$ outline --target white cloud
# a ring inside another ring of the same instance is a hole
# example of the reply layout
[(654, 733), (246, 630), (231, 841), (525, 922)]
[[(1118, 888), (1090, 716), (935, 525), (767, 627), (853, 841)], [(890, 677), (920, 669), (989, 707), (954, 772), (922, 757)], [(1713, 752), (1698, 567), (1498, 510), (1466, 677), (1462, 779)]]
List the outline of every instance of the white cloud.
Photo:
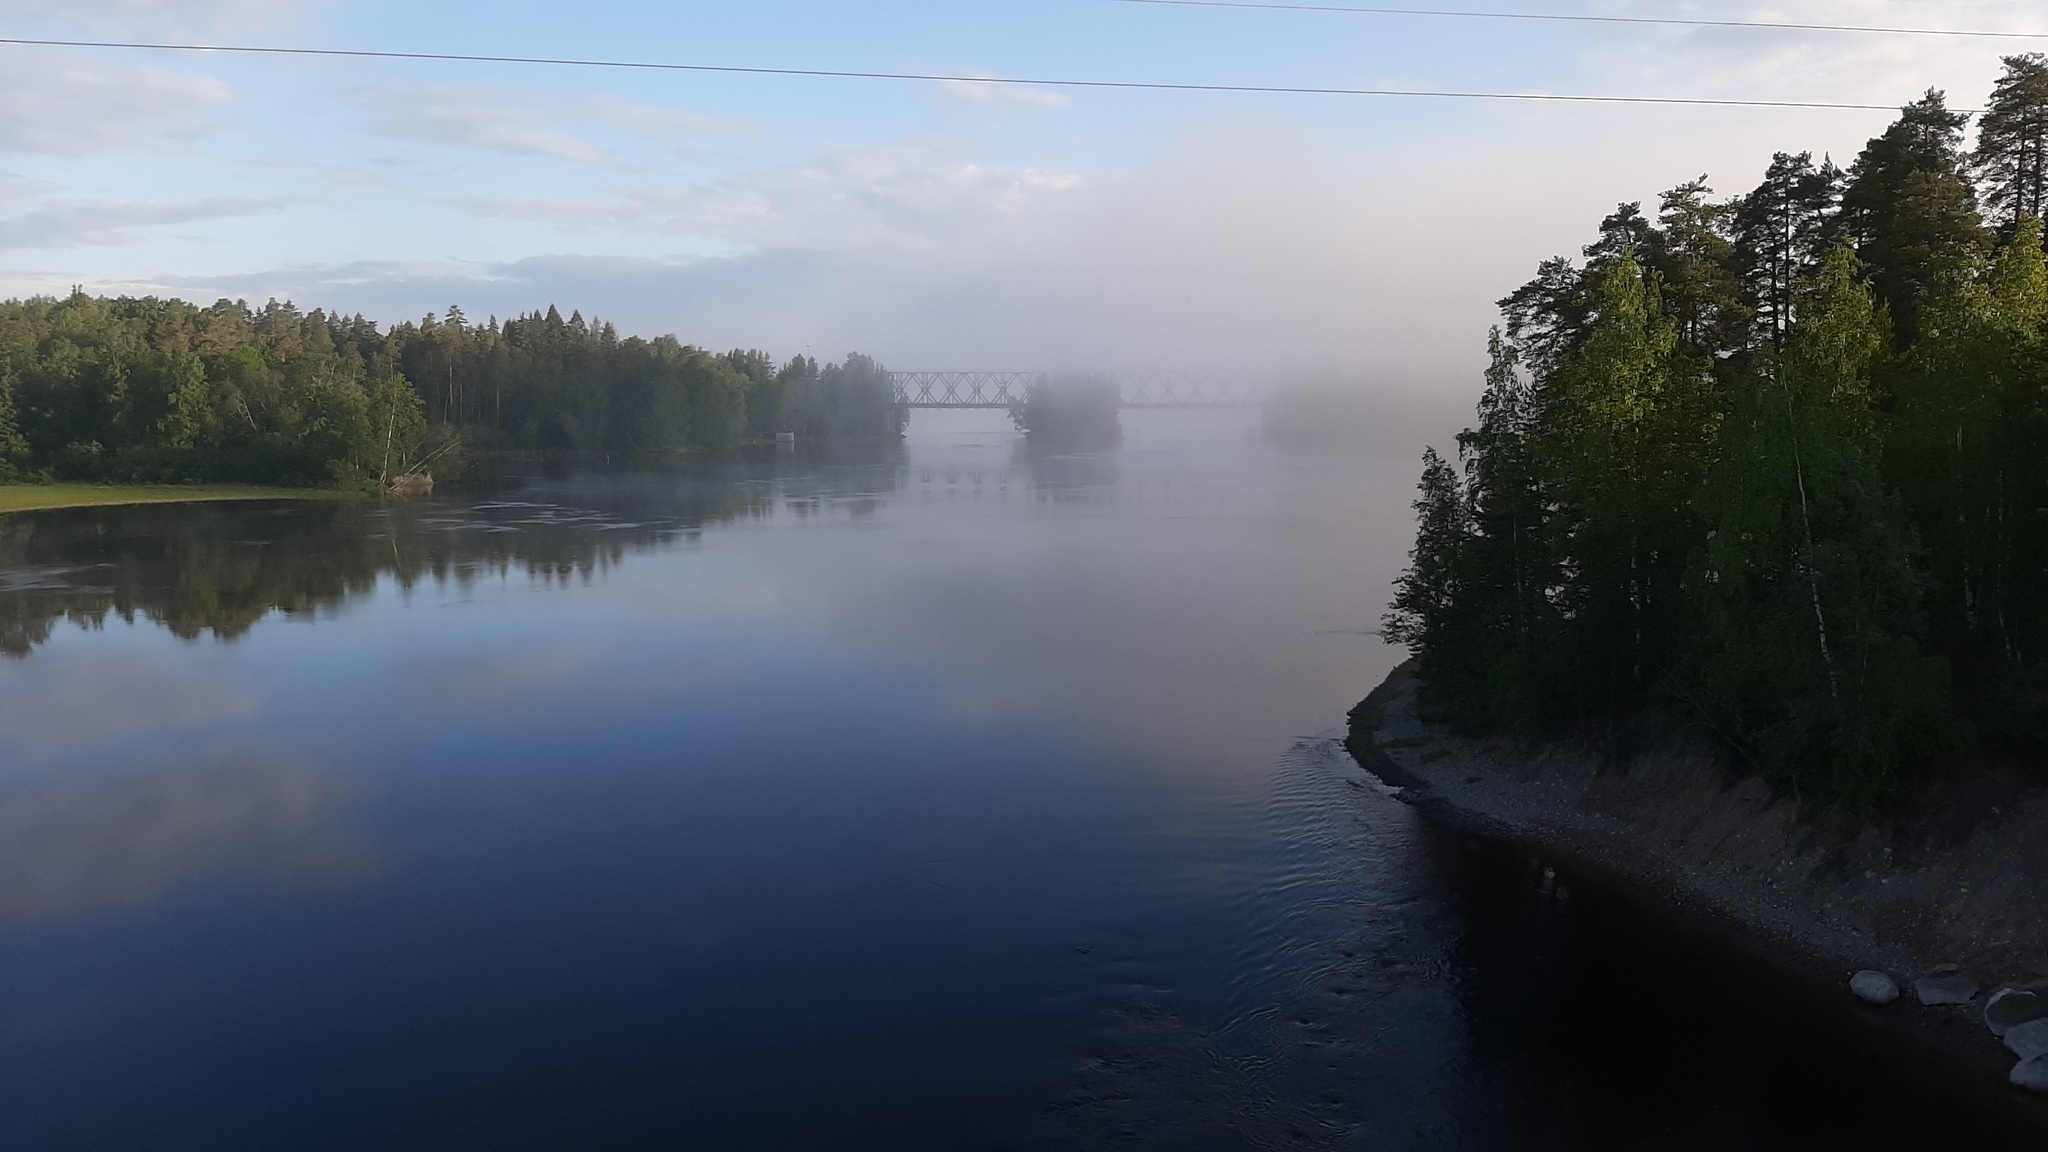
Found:
[(370, 131), (385, 138), (442, 147), (559, 159), (581, 164), (624, 166), (627, 161), (620, 149), (594, 138), (607, 131), (675, 152), (705, 138), (734, 134), (743, 123), (735, 118), (636, 103), (612, 96), (482, 85), (438, 84), (386, 85), (357, 93), (357, 100), (370, 114)]
[(609, 96), (565, 96), (552, 102), (578, 120), (593, 121), (626, 131), (639, 138), (661, 144), (681, 146), (708, 138), (733, 136), (746, 130), (749, 122), (737, 117), (643, 104)]
[[(134, 229), (215, 219), (250, 216), (279, 210), (299, 201), (283, 197), (261, 198), (214, 197), (182, 202), (29, 197), (27, 208), (0, 217), (0, 250), (134, 243)], [(0, 204), (13, 199), (0, 187)]]
[(581, 163), (613, 163), (616, 158), (612, 151), (547, 125), (546, 118), (528, 115), (529, 110), (501, 102), (488, 103), (480, 99), (478, 90), (460, 86), (420, 85), (376, 90), (367, 100), (372, 112), (371, 131), (386, 138), (430, 145), (521, 155), (546, 156)]
[(229, 33), (268, 30), (302, 20), (326, 5), (318, 0), (0, 0), (0, 21), (17, 30), (87, 32), (130, 39), (177, 33)]
[[(1581, 58), (1590, 73), (1620, 90), (1661, 94), (1863, 103), (1897, 107), (1931, 87), (1948, 89), (1954, 106), (1975, 107), (1989, 89), (2001, 54), (2042, 49), (2042, 41), (1727, 28), (1665, 29), (1650, 34), (1638, 28), (1614, 29), (1598, 36)], [(1943, 28), (2048, 33), (2048, 9), (2001, 0), (1952, 0), (1936, 5), (1910, 0), (1822, 0), (1790, 10), (1771, 3), (1675, 12), (1664, 4), (1628, 4), (1620, 12), (1629, 15), (1678, 15), (1705, 18), (1904, 28)]]
[(966, 79), (939, 81), (939, 89), (953, 102), (976, 106), (1008, 106), (1046, 108), (1065, 108), (1073, 103), (1068, 95), (1007, 81), (995, 82), (998, 78), (991, 76), (983, 76), (979, 79)]
[(78, 155), (134, 148), (159, 148), (196, 139), (209, 131), (209, 113), (235, 101), (233, 90), (215, 79), (161, 69), (117, 64), (78, 53), (51, 49), (0, 46), (0, 106), (8, 110), (0, 119), (0, 152)]
[(1085, 183), (1078, 172), (982, 165), (964, 157), (964, 143), (940, 137), (915, 137), (891, 144), (834, 151), (807, 163), (777, 167), (701, 185), (626, 187), (597, 198), (467, 197), (454, 202), (476, 214), (542, 224), (568, 233), (628, 233), (711, 240), (754, 250), (880, 248), (927, 250), (951, 244), (992, 220), (1014, 220), (1046, 210)]
[(361, 167), (282, 159), (260, 158), (239, 161), (243, 166), (254, 169), (298, 173), (309, 177), (319, 183), (329, 185), (341, 184), (362, 187), (384, 187), (392, 183), (388, 177)]

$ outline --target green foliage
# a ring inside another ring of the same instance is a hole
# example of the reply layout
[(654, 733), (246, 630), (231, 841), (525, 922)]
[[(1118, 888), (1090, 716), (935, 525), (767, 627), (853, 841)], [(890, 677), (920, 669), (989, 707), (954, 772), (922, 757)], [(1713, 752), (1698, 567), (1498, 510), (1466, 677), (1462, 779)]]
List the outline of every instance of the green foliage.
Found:
[(14, 404), (11, 374), (0, 374), (0, 483), (11, 482), (19, 477), (19, 468), (26, 464), (28, 455), (27, 441), (20, 435)]
[[(1684, 708), (1780, 785), (1810, 800), (1867, 808), (1894, 794), (1913, 767), (1976, 740), (2038, 756), (2048, 749), (2048, 264), (2038, 212), (2048, 62), (2014, 56), (1992, 102), (1999, 119), (1965, 168), (1959, 116), (1936, 91), (1915, 102), (1842, 173), (1808, 153), (1777, 153), (1755, 192), (1717, 205), (1702, 178), (1665, 193), (1656, 221), (1627, 203), (1603, 220), (1581, 263), (1558, 256), (1501, 303), (1506, 330), (1493, 333), (1477, 425), (1459, 436), (1460, 469), (1427, 452), (1415, 549), (1386, 621), (1386, 635), (1417, 653), (1431, 705), (1469, 728), (1530, 736), (1660, 703)], [(2001, 225), (1995, 234), (1978, 215), (1973, 174)]]
[(383, 331), (366, 320), (274, 302), (256, 310), (225, 300), (204, 309), (178, 300), (94, 297), (0, 302), (0, 481), (48, 473), (67, 481), (371, 486), (428, 465), (445, 475), (456, 469), (463, 440), (496, 447), (639, 453), (718, 448), (737, 442), (758, 408), (756, 393), (771, 392), (773, 420), (792, 419), (813, 436), (876, 436), (901, 432), (901, 413), (891, 405), (887, 373), (863, 356), (822, 368), (802, 357), (776, 375), (763, 353), (716, 356), (667, 337), (621, 339), (611, 326), (554, 310), (472, 325), (458, 307)]
[(1646, 689), (1683, 628), (1680, 586), (1685, 556), (1700, 528), (1690, 500), (1706, 467), (1720, 419), (1706, 365), (1681, 351), (1675, 324), (1661, 309), (1657, 286), (1628, 251), (1601, 275), (1591, 332), (1583, 347), (1560, 363), (1550, 385), (1559, 401), (1551, 408), (1546, 450), (1539, 458), (1560, 481), (1552, 531), (1563, 564), (1575, 574), (1560, 599), (1572, 624), (1569, 681), (1583, 707), (1625, 708)]
[(868, 357), (852, 353), (842, 365), (823, 364), (803, 356), (794, 357), (780, 372), (772, 372), (772, 362), (761, 352), (732, 352), (721, 358), (750, 386), (736, 415), (750, 436), (793, 433), (805, 441), (890, 439), (900, 436), (907, 421), (907, 411), (895, 404), (893, 386), (886, 370)]
[(1940, 662), (1921, 655), (1913, 641), (1923, 581), (1911, 562), (1912, 536), (1901, 501), (1883, 480), (1872, 400), (1872, 375), (1888, 354), (1889, 332), (1850, 251), (1837, 247), (1799, 296), (1800, 320), (1783, 355), (1766, 360), (1736, 391), (1717, 460), (1698, 501), (1711, 527), (1692, 567), (1703, 618), (1692, 649), (1674, 670), (1674, 685), (1719, 730), (1755, 753), (1768, 770), (1799, 792), (1867, 804), (1892, 789), (1904, 761), (1930, 751), (1941, 730), (1946, 675)]

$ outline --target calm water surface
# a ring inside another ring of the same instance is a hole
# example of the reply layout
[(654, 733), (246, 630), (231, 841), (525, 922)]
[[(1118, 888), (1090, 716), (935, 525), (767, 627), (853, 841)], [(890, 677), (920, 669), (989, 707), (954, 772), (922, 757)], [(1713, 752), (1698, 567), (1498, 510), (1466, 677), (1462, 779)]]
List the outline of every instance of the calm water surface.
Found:
[(1921, 1146), (1963, 1122), (1785, 1029), (1740, 985), (1673, 998), (1664, 979), (1685, 953), (1539, 881), (1541, 869), (1430, 834), (1342, 755), (1329, 731), (1397, 658), (1372, 631), (1408, 542), (1412, 453), (1292, 454), (1262, 445), (1244, 413), (1132, 413), (1120, 452), (1079, 458), (1027, 454), (998, 415), (919, 413), (902, 449), (837, 459), (766, 453), (658, 473), (533, 474), (396, 509), (263, 505), (73, 511), (0, 517), (0, 1126), (4, 1149), (952, 1149), (1009, 1148), (1714, 1149)]

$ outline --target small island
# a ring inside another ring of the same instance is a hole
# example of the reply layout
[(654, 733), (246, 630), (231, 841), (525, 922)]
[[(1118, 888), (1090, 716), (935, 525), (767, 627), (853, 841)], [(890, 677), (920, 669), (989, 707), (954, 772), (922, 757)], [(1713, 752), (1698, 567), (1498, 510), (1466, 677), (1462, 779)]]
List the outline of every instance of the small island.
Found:
[(2048, 801), (2048, 267), (2041, 220), (2048, 205), (2048, 56), (2010, 56), (1966, 150), (1963, 115), (1930, 90), (1843, 170), (1806, 152), (1777, 154), (1755, 190), (1720, 201), (1701, 177), (1664, 193), (1654, 215), (1626, 203), (1606, 218), (1580, 260), (1555, 257), (1502, 302), (1476, 418), (1449, 454), (1425, 453), (1414, 549), (1384, 627), (1413, 657), (1353, 713), (1350, 746), (1363, 763), (1439, 819), (1556, 853), (1634, 885), (1661, 904), (1722, 925), (1824, 983), (1856, 1011), (1930, 1014), (1940, 1047), (2023, 1088), (2048, 1091), (2048, 1044), (2036, 1049), (2009, 1017), (2048, 1016)]

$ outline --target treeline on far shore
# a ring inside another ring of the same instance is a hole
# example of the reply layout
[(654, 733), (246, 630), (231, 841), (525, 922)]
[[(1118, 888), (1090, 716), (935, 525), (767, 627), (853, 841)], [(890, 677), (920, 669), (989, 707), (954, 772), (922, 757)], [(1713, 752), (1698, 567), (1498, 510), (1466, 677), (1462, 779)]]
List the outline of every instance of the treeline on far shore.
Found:
[(2041, 219), (2048, 208), (2048, 56), (2011, 56), (1966, 148), (1968, 119), (1933, 91), (1911, 104), (1843, 170), (1806, 152), (1777, 154), (1753, 191), (1722, 201), (1700, 179), (1666, 192), (1653, 216), (1628, 203), (1606, 218), (1581, 261), (1556, 257), (1504, 301), (1476, 419), (1449, 456), (1426, 455), (1413, 564), (1401, 581), (1386, 633), (1418, 654), (1430, 706), (1470, 729), (1549, 739), (1564, 731), (1614, 739), (1650, 711), (1676, 711), (1801, 798), (1867, 807), (1895, 794), (1916, 767), (1951, 761), (2048, 765), (2048, 266)]
[(866, 439), (899, 436), (903, 425), (886, 370), (864, 355), (827, 365), (801, 355), (779, 365), (764, 351), (712, 353), (669, 337), (621, 337), (612, 325), (548, 310), (472, 324), (459, 308), (381, 329), (369, 320), (273, 301), (260, 308), (225, 300), (203, 307), (175, 299), (74, 295), (0, 302), (0, 481), (43, 480), (370, 486), (426, 465), (448, 470), (467, 449), (634, 453), (720, 448), (754, 435), (794, 432), (806, 439)]

